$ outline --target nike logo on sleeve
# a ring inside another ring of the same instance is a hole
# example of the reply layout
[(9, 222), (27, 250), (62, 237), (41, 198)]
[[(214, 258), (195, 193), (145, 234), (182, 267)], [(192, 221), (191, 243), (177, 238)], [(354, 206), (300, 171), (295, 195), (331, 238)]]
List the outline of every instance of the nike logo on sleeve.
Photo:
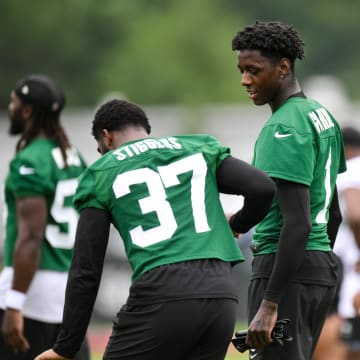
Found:
[(280, 131), (276, 131), (274, 135), (276, 139), (277, 138), (284, 138), (294, 135), (290, 133), (286, 133), (284, 134), (278, 132)]
[(27, 166), (23, 165), (19, 168), (19, 174), (22, 175), (28, 175), (33, 174), (35, 173), (35, 169), (30, 167), (25, 167)]

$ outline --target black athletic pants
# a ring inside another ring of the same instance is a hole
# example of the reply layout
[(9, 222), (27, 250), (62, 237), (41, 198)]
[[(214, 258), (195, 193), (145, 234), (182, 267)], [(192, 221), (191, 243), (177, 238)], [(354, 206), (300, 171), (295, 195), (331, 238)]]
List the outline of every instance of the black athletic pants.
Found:
[(189, 299), (142, 306), (130, 306), (126, 305), (120, 310), (115, 319), (112, 332), (104, 356), (104, 360), (122, 360), (126, 359), (137, 360), (157, 360), (161, 359), (184, 360), (223, 360), (233, 334), (236, 319), (237, 301), (230, 299)]
[[(290, 284), (278, 307), (278, 319), (289, 318), (291, 321), (287, 328), (289, 335), (293, 337), (292, 342), (288, 343), (282, 348), (278, 344), (273, 343), (265, 347), (261, 350), (251, 352), (251, 360), (310, 360), (324, 323), (327, 314), (333, 301), (336, 290), (336, 286), (329, 286), (295, 283)], [(249, 289), (248, 312), (248, 318), (253, 319), (261, 302), (267, 285), (268, 279), (255, 279), (251, 281)]]
[[(3, 338), (0, 333), (0, 360), (32, 360), (40, 353), (50, 348), (54, 345), (60, 326), (59, 324), (50, 324), (26, 318), (24, 318), (24, 334), (30, 345), (29, 352), (14, 354), (8, 346), (4, 343)], [(87, 341), (84, 341), (80, 350), (74, 360), (90, 360), (90, 355)], [(4, 311), (0, 309), (0, 325), (1, 327)]]

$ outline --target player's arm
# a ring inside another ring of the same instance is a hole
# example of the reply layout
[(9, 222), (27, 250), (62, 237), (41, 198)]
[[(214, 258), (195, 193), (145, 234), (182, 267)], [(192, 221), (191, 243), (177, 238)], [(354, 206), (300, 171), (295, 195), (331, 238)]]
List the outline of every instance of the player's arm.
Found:
[(37, 270), (38, 270), (41, 254), (41, 248), (47, 221), (47, 206), (46, 199), (41, 196), (31, 197), (17, 198), (16, 205), (17, 236), (13, 258), (13, 266), (14, 272), (12, 288), (6, 295), (6, 309), (2, 326), (2, 332), (6, 343), (15, 351), (25, 351), (30, 347), (23, 335), (23, 316), (21, 311), (26, 298), (26, 293)]
[[(335, 186), (333, 198), (329, 209), (329, 218), (327, 226), (327, 231), (330, 242), (331, 248), (333, 248), (335, 242), (339, 227), (342, 221), (342, 216), (339, 204), (337, 188)], [(357, 211), (359, 216), (358, 220), (360, 225), (360, 212), (358, 209)], [(359, 247), (360, 245), (360, 231), (359, 233)], [(360, 201), (360, 195), (359, 196), (356, 201)], [(358, 208), (358, 202), (355, 207)], [(360, 230), (360, 226), (359, 227), (359, 232)], [(359, 193), (360, 194), (360, 190)]]
[(311, 230), (310, 207), (310, 194), (307, 186), (298, 183), (275, 179), (277, 187), (277, 193), (280, 209), (283, 219), (283, 225), (281, 230), (277, 252), (273, 269), (264, 298), (257, 313), (250, 323), (248, 334), (247, 343), (250, 347), (259, 348), (264, 346), (271, 342), (271, 332), (277, 319), (277, 310), (278, 304), (290, 280), (294, 275), (304, 259), (307, 240)]
[(310, 204), (310, 196), (308, 187), (303, 184), (276, 179), (277, 191), (279, 205), (283, 220), (283, 224), (279, 239), (278, 249), (273, 269), (265, 295), (265, 299), (271, 301), (278, 303), (283, 294), (288, 283), (303, 262), (308, 237), (311, 231)]
[(217, 170), (217, 178), (218, 188), (221, 193), (241, 195), (244, 196), (244, 203), (242, 209), (233, 215), (230, 219), (229, 223), (233, 231), (237, 233), (245, 233), (264, 218), (270, 208), (276, 189), (275, 185), (271, 178), (262, 171), (239, 159), (229, 156), (221, 163)]
[(86, 208), (81, 211), (77, 228), (73, 258), (69, 274), (66, 290), (63, 320), (60, 331), (53, 349), (55, 353), (65, 358), (73, 358), (79, 349), (86, 333), (97, 294), (102, 274), (103, 266), (108, 240), (111, 220), (110, 215), (107, 211), (95, 208)]
[(358, 247), (360, 248), (360, 205), (359, 207), (360, 201), (360, 189), (356, 188), (347, 188), (342, 192), (342, 196), (345, 202), (345, 205), (347, 210), (347, 214), (346, 219), (349, 226), (352, 231)]
[(41, 196), (20, 198), (16, 200), (16, 214), (18, 231), (15, 248), (13, 262), (14, 272), (13, 285), (13, 289), (21, 292), (26, 293), (39, 266), (41, 255), (41, 247), (44, 239), (47, 220), (47, 203), (45, 198)]
[(352, 301), (355, 312), (357, 315), (358, 317), (360, 314), (360, 292), (357, 292), (354, 296)]

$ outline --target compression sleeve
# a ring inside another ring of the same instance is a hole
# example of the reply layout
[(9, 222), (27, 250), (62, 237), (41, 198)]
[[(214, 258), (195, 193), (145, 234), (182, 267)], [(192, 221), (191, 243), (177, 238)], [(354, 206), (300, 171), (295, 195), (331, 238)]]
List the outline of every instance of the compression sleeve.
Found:
[(311, 230), (310, 207), (310, 196), (308, 187), (303, 184), (276, 179), (277, 193), (280, 209), (283, 219), (283, 225), (281, 230), (277, 252), (274, 265), (264, 297), (263, 299), (278, 303), (290, 280), (303, 262), (308, 237)]
[(330, 245), (332, 249), (333, 249), (339, 227), (342, 221), (342, 216), (339, 204), (337, 188), (335, 186), (335, 189), (333, 197), (330, 208), (329, 209), (329, 218), (327, 226), (327, 230), (328, 236), (330, 240)]
[(110, 223), (110, 215), (104, 210), (93, 208), (86, 208), (81, 211), (77, 229), (73, 258), (71, 267), (69, 273), (66, 291), (63, 320), (56, 342), (53, 348), (55, 352), (64, 357), (73, 358), (78, 351), (85, 336), (88, 326), (100, 283), (105, 255), (108, 242)]
[(271, 206), (272, 200), (274, 196), (276, 188), (274, 183), (270, 177), (260, 170), (241, 160), (230, 156), (225, 159), (220, 165), (217, 171), (217, 181), (219, 191), (223, 193), (240, 195), (244, 196), (244, 203), (241, 209), (231, 217), (229, 223), (233, 231), (240, 233), (245, 233), (264, 218)]

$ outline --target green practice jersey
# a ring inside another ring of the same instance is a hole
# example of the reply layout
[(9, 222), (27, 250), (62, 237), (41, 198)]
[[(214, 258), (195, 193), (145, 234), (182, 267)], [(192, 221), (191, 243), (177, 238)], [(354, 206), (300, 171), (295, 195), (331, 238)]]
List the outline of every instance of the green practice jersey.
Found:
[(17, 236), (17, 226), (15, 202), (17, 198), (31, 196), (43, 196), (47, 199), (48, 211), (48, 220), (41, 252), (41, 261), (39, 269), (67, 272), (71, 263), (72, 253), (78, 217), (78, 213), (73, 206), (73, 198), (77, 185), (79, 176), (85, 168), (85, 163), (77, 151), (73, 148), (67, 151), (67, 158), (68, 166), (65, 168), (60, 149), (49, 139), (36, 139), (16, 155), (10, 163), (10, 169), (5, 184), (5, 199), (7, 207), (5, 251), (5, 266), (12, 266), (14, 249)]
[[(327, 233), (328, 210), (332, 200), (337, 174), (346, 170), (344, 150), (341, 132), (338, 124), (332, 115), (316, 101), (309, 99), (297, 97), (288, 99), (283, 105), (274, 112), (263, 128), (256, 142), (253, 161), (253, 165), (266, 172), (269, 176), (303, 184), (309, 187), (311, 212), (312, 229), (307, 242), (306, 250), (315, 250), (330, 251), (330, 243)], [(254, 255), (266, 254), (276, 252), (282, 224), (282, 219), (277, 198), (275, 197), (271, 209), (265, 218), (256, 228), (254, 235), (254, 241), (258, 249)]]
[(112, 222), (123, 240), (128, 258), (133, 270), (133, 280), (143, 273), (159, 265), (197, 259), (213, 258), (231, 262), (243, 261), (243, 257), (229, 227), (220, 202), (216, 179), (216, 170), (219, 165), (229, 154), (229, 149), (222, 146), (215, 138), (205, 135), (191, 135), (162, 138), (147, 138), (140, 141), (129, 142), (104, 155), (88, 168), (81, 176), (74, 201), (79, 211), (89, 206), (106, 210), (111, 214)]

